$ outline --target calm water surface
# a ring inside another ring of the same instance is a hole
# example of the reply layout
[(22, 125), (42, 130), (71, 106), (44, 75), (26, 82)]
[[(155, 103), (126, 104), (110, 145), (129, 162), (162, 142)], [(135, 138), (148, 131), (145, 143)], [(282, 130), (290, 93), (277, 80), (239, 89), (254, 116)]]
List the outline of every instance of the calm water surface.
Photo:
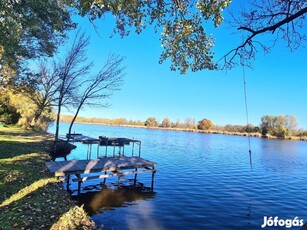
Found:
[[(99, 225), (103, 224), (104, 229), (261, 229), (264, 216), (277, 216), (283, 219), (293, 219), (297, 217), (307, 222), (307, 201), (306, 197), (307, 185), (307, 142), (292, 141), (269, 140), (258, 138), (251, 138), (253, 168), (250, 170), (247, 137), (155, 130), (135, 128), (112, 127), (95, 125), (75, 124), (73, 131), (94, 137), (104, 135), (110, 137), (125, 137), (138, 139), (142, 141), (142, 158), (157, 162), (158, 171), (155, 176), (155, 186), (154, 193), (145, 188), (151, 184), (151, 173), (138, 175), (138, 186), (130, 187), (128, 182), (120, 189), (116, 188), (112, 180), (107, 179), (107, 186), (102, 191), (81, 196), (80, 200), (91, 214), (94, 221)], [(78, 148), (67, 158), (71, 159), (84, 159), (86, 155), (86, 146), (78, 144)], [(84, 182), (84, 186), (99, 184), (99, 181)], [(65, 134), (68, 126), (67, 124), (62, 124), (61, 128)], [(50, 127), (50, 132), (54, 132), (54, 127)], [(126, 180), (133, 179), (127, 176)], [(265, 229), (275, 229), (271, 227)]]

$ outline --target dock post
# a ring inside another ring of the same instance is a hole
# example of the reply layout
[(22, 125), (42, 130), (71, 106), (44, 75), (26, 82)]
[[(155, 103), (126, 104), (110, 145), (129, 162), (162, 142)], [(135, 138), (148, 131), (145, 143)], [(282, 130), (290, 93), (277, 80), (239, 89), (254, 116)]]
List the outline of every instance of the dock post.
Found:
[[(106, 182), (106, 177), (104, 177), (103, 184), (104, 186)], [(105, 171), (105, 176), (107, 173), (107, 171)]]
[(152, 179), (151, 188), (153, 192), (154, 189), (154, 176), (155, 172), (156, 172), (154, 167), (152, 167), (152, 171), (153, 169), (152, 174)]
[(137, 172), (138, 170), (139, 169), (135, 168), (135, 172), (134, 181), (134, 187), (136, 184), (137, 176)]
[(120, 188), (120, 175), (118, 175), (118, 188)]
[(75, 174), (78, 179), (78, 195), (80, 195), (81, 187), (82, 180), (80, 174)]
[(92, 148), (92, 143), (90, 143), (89, 146), (89, 160), (91, 160), (91, 156)]

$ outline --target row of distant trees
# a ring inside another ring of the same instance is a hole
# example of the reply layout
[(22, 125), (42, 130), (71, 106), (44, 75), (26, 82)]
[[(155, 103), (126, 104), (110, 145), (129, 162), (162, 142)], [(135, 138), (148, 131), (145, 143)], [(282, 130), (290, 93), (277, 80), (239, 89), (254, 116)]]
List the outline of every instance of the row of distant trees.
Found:
[[(282, 115), (274, 116), (270, 115), (266, 115), (261, 118), (261, 122), (259, 126), (255, 126), (251, 124), (245, 125), (234, 125), (228, 124), (224, 126), (214, 125), (210, 119), (205, 118), (197, 122), (196, 119), (188, 117), (182, 123), (178, 118), (175, 122), (166, 117), (161, 121), (154, 117), (150, 117), (146, 119), (146, 121), (137, 120), (137, 121), (132, 120), (128, 120), (124, 118), (109, 119), (103, 118), (90, 118), (78, 117), (76, 121), (86, 123), (94, 123), (110, 125), (123, 125), (140, 126), (144, 126), (150, 128), (168, 128), (181, 129), (202, 130), (209, 131), (209, 130), (222, 132), (239, 133), (259, 133), (264, 137), (271, 136), (275, 136), (279, 138), (284, 138), (290, 135), (300, 136), (307, 135), (307, 132), (303, 130), (298, 130), (298, 122), (296, 117), (291, 115)], [(72, 118), (71, 116), (62, 116), (61, 121), (70, 122)]]
[[(108, 119), (106, 118), (95, 118), (81, 117), (77, 117), (75, 122), (82, 123), (100, 124), (109, 125), (119, 126), (123, 125), (142, 126), (144, 126), (144, 121), (139, 120), (135, 121), (133, 120), (128, 120), (125, 118)], [(72, 116), (66, 115), (62, 115), (61, 118), (61, 122), (63, 122), (70, 123), (72, 119)]]
[(145, 121), (144, 125), (147, 127), (154, 127), (171, 128), (190, 129), (211, 130), (214, 126), (211, 120), (207, 119), (202, 119), (201, 121), (197, 121), (193, 118), (186, 118), (184, 122), (181, 122), (179, 119), (175, 122), (171, 121), (168, 117), (164, 118), (160, 123), (155, 117), (150, 117)]

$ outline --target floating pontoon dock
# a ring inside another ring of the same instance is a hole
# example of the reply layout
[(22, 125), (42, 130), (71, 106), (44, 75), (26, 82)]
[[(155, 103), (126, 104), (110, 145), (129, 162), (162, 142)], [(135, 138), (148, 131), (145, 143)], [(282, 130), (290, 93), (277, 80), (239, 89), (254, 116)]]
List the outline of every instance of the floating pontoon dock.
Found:
[[(59, 177), (61, 176), (65, 176), (67, 183), (67, 188), (69, 191), (70, 179), (70, 175), (74, 175), (78, 178), (71, 180), (78, 182), (78, 194), (80, 194), (81, 187), (81, 183), (87, 180), (103, 178), (104, 179), (103, 183), (105, 183), (106, 178), (111, 177), (118, 176), (118, 183), (120, 186), (120, 178), (130, 174), (135, 174), (134, 181), (135, 183), (138, 173), (152, 172), (152, 181), (151, 186), (153, 190), (154, 182), (154, 175), (156, 171), (156, 163), (139, 157), (107, 157), (103, 158), (91, 160), (81, 160), (59, 161), (54, 161), (45, 163), (48, 169), (51, 173), (55, 173), (55, 176)], [(89, 175), (94, 173), (98, 175)]]

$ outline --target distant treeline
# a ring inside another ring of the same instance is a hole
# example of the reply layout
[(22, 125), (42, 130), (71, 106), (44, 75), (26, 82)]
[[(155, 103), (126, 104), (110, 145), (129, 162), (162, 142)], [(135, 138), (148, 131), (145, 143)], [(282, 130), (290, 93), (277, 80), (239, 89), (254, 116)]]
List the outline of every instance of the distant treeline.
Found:
[[(261, 118), (261, 122), (259, 126), (255, 126), (251, 124), (245, 125), (234, 125), (228, 124), (224, 126), (214, 125), (211, 120), (207, 119), (203, 119), (198, 121), (192, 118), (186, 118), (182, 123), (180, 120), (172, 121), (167, 117), (160, 121), (154, 117), (149, 117), (146, 121), (136, 120), (128, 120), (125, 118), (108, 119), (104, 118), (96, 118), (78, 117), (76, 122), (81, 123), (90, 123), (107, 125), (116, 126), (133, 126), (153, 128), (171, 129), (184, 130), (197, 131), (218, 132), (216, 133), (241, 134), (252, 133), (256, 136), (284, 138), (288, 136), (296, 136), (300, 137), (307, 136), (307, 131), (297, 129), (298, 124), (297, 120), (295, 116), (282, 115), (276, 116), (266, 115)], [(65, 115), (61, 116), (61, 122), (71, 122), (72, 116)]]
[[(116, 126), (125, 125), (144, 126), (144, 121), (136, 120), (138, 121), (128, 120), (124, 118), (109, 119), (105, 118), (93, 118), (81, 117), (77, 117), (76, 120), (76, 122), (81, 123), (90, 123), (97, 124), (112, 125)], [(61, 122), (71, 122), (71, 121), (73, 117), (68, 115), (62, 115), (61, 118)]]

